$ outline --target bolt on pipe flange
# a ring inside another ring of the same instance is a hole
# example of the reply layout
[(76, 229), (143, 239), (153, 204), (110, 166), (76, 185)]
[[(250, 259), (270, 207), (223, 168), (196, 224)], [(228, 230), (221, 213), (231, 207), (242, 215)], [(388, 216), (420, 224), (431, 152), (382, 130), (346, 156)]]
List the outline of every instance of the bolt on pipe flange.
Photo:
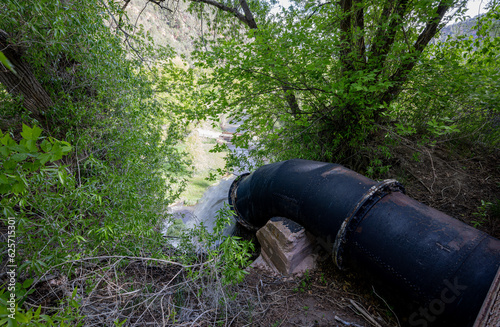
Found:
[(392, 178), (381, 182), (373, 186), (368, 190), (343, 222), (337, 234), (332, 250), (333, 261), (339, 269), (342, 269), (342, 257), (344, 246), (347, 242), (351, 233), (356, 229), (359, 223), (370, 209), (381, 199), (385, 196), (393, 192), (400, 192), (404, 194), (405, 190), (402, 184)]

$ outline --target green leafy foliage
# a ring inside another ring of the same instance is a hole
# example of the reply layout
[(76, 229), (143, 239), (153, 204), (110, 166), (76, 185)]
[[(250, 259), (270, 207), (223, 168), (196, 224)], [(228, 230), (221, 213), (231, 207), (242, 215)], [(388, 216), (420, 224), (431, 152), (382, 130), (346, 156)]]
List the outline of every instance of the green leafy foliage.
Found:
[[(87, 255), (94, 255), (111, 252), (140, 255), (147, 247), (163, 242), (158, 227), (163, 223), (165, 208), (181, 191), (186, 162), (176, 145), (184, 131), (157, 99), (155, 89), (160, 73), (168, 69), (172, 51), (168, 48), (155, 48), (148, 38), (127, 21), (121, 5), (112, 1), (71, 2), (49, 1), (32, 4), (10, 0), (0, 3), (0, 28), (10, 36), (9, 42), (15, 45), (34, 71), (35, 76), (54, 102), (53, 106), (36, 118), (24, 109), (18, 99), (3, 90), (0, 91), (2, 124), (7, 122), (0, 138), (0, 190), (3, 194), (1, 223), (6, 225), (9, 217), (15, 218), (18, 241), (16, 261), (23, 274), (37, 274), (52, 266)], [(154, 255), (162, 248), (154, 245), (148, 254)], [(165, 69), (151, 69), (152, 59), (157, 67), (164, 65)], [(38, 126), (44, 126), (44, 133)]]
[[(176, 145), (184, 132), (183, 126), (174, 119), (156, 97), (155, 88), (162, 72), (169, 69), (171, 50), (167, 48), (156, 48), (130, 24), (118, 3), (105, 1), (71, 2), (48, 1), (32, 4), (10, 0), (0, 3), (0, 28), (8, 33), (10, 42), (23, 53), (23, 59), (31, 64), (36, 77), (55, 105), (36, 118), (26, 111), (19, 100), (1, 88), (0, 124), (5, 124), (0, 136), (0, 185), (2, 212), (0, 224), (7, 227), (8, 220), (14, 218), (17, 244), (15, 258), (19, 273), (24, 278), (36, 276), (61, 263), (84, 257), (109, 253), (160, 256), (164, 242), (159, 229), (165, 218), (166, 206), (176, 198), (182, 189), (186, 161)], [(156, 65), (165, 69), (152, 69), (150, 60), (156, 60)], [(119, 28), (111, 26), (123, 17)], [(135, 31), (137, 36), (127, 39)]]
[[(258, 3), (250, 3), (259, 28), (229, 31), (227, 25), (228, 17), (215, 27), (214, 34), (204, 38), (193, 55), (196, 60), (195, 68), (188, 70), (183, 77), (196, 75), (196, 84), (183, 83), (184, 92), (188, 89), (190, 101), (178, 114), (187, 119), (208, 117), (214, 119), (224, 114), (241, 123), (240, 131), (246, 132), (232, 140), (236, 146), (248, 149), (255, 165), (292, 158), (302, 158), (340, 162), (374, 176), (380, 176), (388, 172), (387, 157), (376, 148), (380, 145), (389, 147), (395, 144), (390, 135), (394, 133), (432, 143), (437, 139), (451, 140), (459, 136), (474, 134), (476, 141), (493, 145), (498, 143), (497, 91), (496, 34), (492, 32), (498, 6), (489, 8), (488, 14), (478, 20), (477, 38), (459, 37), (440, 43), (431, 40), (433, 34), (454, 18), (464, 17), (464, 8), (457, 2), (450, 1), (440, 8), (437, 1), (418, 1), (403, 5), (388, 1), (375, 2), (363, 1), (319, 4), (314, 1), (297, 1), (289, 8), (273, 15)], [(227, 169), (243, 164), (248, 158), (235, 152), (227, 158)], [(441, 9), (447, 7), (452, 14), (444, 15)], [(222, 146), (216, 146), (215, 151), (227, 150)]]
[[(59, 160), (70, 152), (72, 148), (70, 144), (66, 142), (56, 140), (52, 138), (44, 139), (40, 142), (39, 139), (42, 130), (36, 126), (31, 128), (23, 124), (23, 131), (20, 135), (23, 137), (19, 143), (13, 140), (9, 134), (3, 134), (0, 130), (0, 193), (5, 195), (14, 194), (16, 195), (25, 193), (28, 185), (28, 178), (40, 170), (49, 171), (45, 167), (46, 162), (53, 162)], [(65, 179), (65, 175), (62, 169), (57, 171), (61, 182), (64, 183)], [(38, 141), (40, 147), (36, 146)]]
[(477, 212), (473, 213), (477, 218), (473, 221), (472, 222), (475, 228), (476, 227), (477, 227), (485, 223), (485, 222), (487, 218), (489, 209), (493, 206), (493, 202), (487, 202), (483, 200), (481, 200), (481, 204), (478, 208)]
[(235, 213), (226, 206), (218, 211), (215, 220), (213, 231), (209, 231), (202, 223), (191, 230), (187, 230), (183, 236), (180, 246), (180, 250), (186, 254), (182, 259), (186, 264), (191, 264), (198, 259), (196, 253), (203, 252), (206, 256), (205, 260), (211, 264), (207, 265), (208, 270), (200, 271), (191, 270), (193, 277), (198, 274), (207, 274), (218, 280), (222, 281), (223, 285), (240, 283), (248, 272), (244, 270), (250, 263), (251, 254), (254, 249), (253, 243), (242, 239), (236, 236), (227, 236), (225, 232), (226, 228), (233, 223)]
[[(499, 115), (498, 90), (499, 82), (497, 58), (499, 54), (497, 45), (499, 41), (498, 33), (493, 32), (498, 21), (499, 6), (490, 9), (487, 14), (473, 20), (474, 24), (469, 27), (471, 31), (469, 35), (465, 34), (451, 35), (428, 47), (421, 58), (421, 62), (412, 73), (410, 79), (393, 108), (392, 115), (405, 129), (417, 132), (421, 135), (426, 135), (433, 139), (445, 137), (449, 139), (458, 137), (472, 141), (476, 141), (493, 146), (497, 146), (500, 139), (498, 124)], [(400, 135), (405, 135), (405, 131), (398, 127)]]
[[(356, 6), (345, 8), (338, 3), (317, 4), (312, 1), (297, 3), (288, 9), (272, 16), (262, 8), (252, 3), (260, 24), (257, 29), (250, 29), (244, 34), (229, 34), (206, 41), (210, 47), (201, 47), (193, 54), (197, 61), (198, 83), (192, 87), (192, 97), (201, 99), (211, 105), (195, 108), (199, 116), (215, 118), (222, 113), (243, 124), (240, 129), (247, 132), (232, 140), (235, 145), (250, 149), (250, 154), (258, 165), (267, 160), (275, 161), (292, 158), (302, 158), (341, 162), (364, 154), (371, 157), (370, 151), (364, 151), (369, 142), (380, 135), (379, 125), (386, 125), (397, 97), (405, 83), (413, 66), (418, 65), (423, 47), (416, 41), (429, 36), (422, 31), (422, 26), (431, 25), (438, 2), (416, 2), (406, 7), (394, 8), (391, 2), (356, 2)], [(434, 128), (441, 135), (457, 131), (449, 123)], [(237, 165), (246, 158), (234, 155), (228, 159), (228, 166)], [(356, 15), (363, 15), (364, 23), (354, 19)], [(202, 93), (199, 89), (200, 85), (205, 86)], [(386, 10), (393, 8), (391, 16)]]
[(72, 292), (71, 296), (60, 302), (63, 309), (51, 314), (43, 314), (40, 306), (26, 310), (22, 308), (22, 304), (26, 295), (34, 292), (34, 289), (29, 289), (33, 280), (27, 280), (22, 284), (16, 282), (15, 291), (15, 305), (13, 308), (8, 301), (11, 299), (11, 292), (7, 292), (4, 288), (0, 289), (0, 325), (15, 326), (69, 326), (83, 326), (82, 317), (79, 313), (80, 304), (76, 298), (77, 292), (76, 287)]

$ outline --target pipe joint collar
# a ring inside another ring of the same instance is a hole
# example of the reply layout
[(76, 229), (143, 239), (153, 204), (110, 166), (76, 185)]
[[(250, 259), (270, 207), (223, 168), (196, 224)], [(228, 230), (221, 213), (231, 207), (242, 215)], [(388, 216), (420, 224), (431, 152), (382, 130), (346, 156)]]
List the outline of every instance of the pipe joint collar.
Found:
[(344, 245), (348, 242), (349, 237), (372, 207), (381, 199), (385, 196), (393, 192), (398, 192), (405, 193), (404, 186), (394, 179), (387, 179), (373, 186), (363, 195), (354, 208), (343, 222), (336, 236), (332, 251), (333, 260), (338, 268), (342, 269), (342, 256), (344, 249)]
[(260, 228), (258, 228), (252, 225), (247, 221), (243, 218), (243, 217), (238, 211), (236, 203), (237, 201), (237, 195), (238, 185), (251, 173), (245, 173), (243, 174), (238, 176), (233, 182), (229, 190), (228, 199), (229, 204), (231, 208), (235, 213), (235, 218), (239, 224), (240, 224), (247, 229), (251, 231), (256, 231)]

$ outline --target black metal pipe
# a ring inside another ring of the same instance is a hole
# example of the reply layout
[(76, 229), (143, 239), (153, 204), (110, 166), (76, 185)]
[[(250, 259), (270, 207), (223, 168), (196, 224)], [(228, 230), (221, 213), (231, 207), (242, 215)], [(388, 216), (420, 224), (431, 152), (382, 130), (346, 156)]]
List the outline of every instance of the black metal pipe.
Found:
[(252, 173), (240, 177), (234, 181), (229, 192), (229, 201), (237, 215), (236, 220), (249, 229), (257, 230), (274, 216), (286, 217), (300, 224), (317, 237), (332, 254), (334, 261), (339, 268), (349, 268), (357, 271), (371, 281), (381, 295), (395, 307), (403, 324), (411, 326), (472, 326), (500, 264), (500, 241), (441, 212), (424, 205), (405, 195), (403, 187), (397, 181), (389, 180), (379, 183), (337, 164), (295, 159), (263, 166)]

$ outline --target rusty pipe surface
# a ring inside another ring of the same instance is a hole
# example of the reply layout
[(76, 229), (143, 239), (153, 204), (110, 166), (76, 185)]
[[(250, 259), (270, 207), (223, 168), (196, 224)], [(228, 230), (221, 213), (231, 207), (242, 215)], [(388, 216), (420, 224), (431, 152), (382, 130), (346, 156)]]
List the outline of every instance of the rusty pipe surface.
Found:
[(258, 230), (271, 218), (277, 216), (286, 217), (302, 225), (318, 239), (332, 254), (335, 264), (340, 268), (347, 268), (357, 271), (374, 285), (376, 291), (394, 307), (403, 325), (412, 326), (472, 326), (500, 264), (500, 241), (441, 212), (425, 205), (405, 195), (402, 185), (393, 180), (377, 182), (337, 164), (295, 159), (262, 166), (251, 174), (242, 175), (234, 181), (229, 192), (229, 201), (237, 215), (236, 220), (248, 229)]

